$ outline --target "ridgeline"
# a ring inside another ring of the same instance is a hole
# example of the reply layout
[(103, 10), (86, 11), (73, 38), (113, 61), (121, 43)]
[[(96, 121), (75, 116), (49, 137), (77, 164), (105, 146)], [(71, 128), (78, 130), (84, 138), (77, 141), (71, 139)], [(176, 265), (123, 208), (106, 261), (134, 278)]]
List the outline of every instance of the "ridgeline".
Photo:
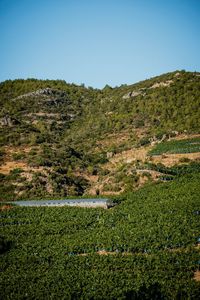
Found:
[[(172, 166), (165, 162), (164, 158), (159, 160), (153, 159), (151, 155), (152, 147), (161, 142), (165, 142), (170, 139), (197, 138), (196, 150), (191, 152), (199, 152), (199, 146), (198, 135), (200, 127), (200, 73), (195, 72), (175, 71), (131, 85), (124, 85), (113, 88), (106, 85), (102, 90), (67, 83), (61, 80), (40, 80), (34, 79), (7, 81), (0, 83), (0, 102), (1, 106), (0, 119), (1, 131), (0, 174), (3, 184), (0, 191), (1, 200), (34, 199), (101, 194), (110, 195), (134, 190), (148, 181), (154, 180), (163, 174), (156, 173), (150, 167), (146, 168), (146, 163), (156, 164), (161, 163), (167, 166)], [(198, 156), (185, 156), (174, 159), (174, 164), (189, 159), (195, 160)]]

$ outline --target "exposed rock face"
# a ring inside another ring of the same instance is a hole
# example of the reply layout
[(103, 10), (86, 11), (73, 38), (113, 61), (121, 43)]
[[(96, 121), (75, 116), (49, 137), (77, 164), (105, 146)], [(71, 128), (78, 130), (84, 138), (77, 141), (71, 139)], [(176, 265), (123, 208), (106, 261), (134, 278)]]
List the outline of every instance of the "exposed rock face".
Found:
[(10, 117), (6, 115), (7, 116), (5, 116), (1, 118), (0, 119), (0, 124), (3, 126), (12, 126), (12, 121)]
[(142, 94), (143, 93), (139, 90), (140, 91), (133, 91), (126, 94), (122, 97), (124, 99), (133, 98), (137, 96)]
[(156, 138), (156, 136), (153, 136), (153, 137), (149, 139), (150, 143), (152, 146), (156, 144), (160, 143), (167, 139), (167, 135), (165, 134), (164, 134), (161, 139)]
[(168, 80), (164, 82), (158, 82), (152, 85), (149, 89), (152, 89), (160, 87), (166, 87), (170, 86), (173, 82), (173, 80)]
[(33, 97), (38, 96), (57, 96), (62, 97), (66, 95), (66, 93), (62, 91), (49, 88), (43, 88), (45, 89), (40, 89), (36, 91), (25, 94), (20, 96), (14, 99), (21, 99), (26, 97), (35, 96)]
[(131, 92), (130, 92), (126, 94), (121, 98), (126, 99), (127, 99), (131, 97)]
[(114, 153), (112, 152), (107, 152), (106, 155), (108, 159), (113, 157)]
[(131, 97), (135, 97), (141, 94), (143, 94), (139, 91), (134, 91), (131, 93)]
[(172, 131), (172, 134), (178, 135), (180, 133), (177, 131)]
[[(145, 94), (145, 90), (146, 90), (145, 88), (141, 88), (141, 89), (134, 91), (129, 92), (122, 97), (123, 99), (127, 99), (137, 97), (139, 95), (140, 95), (144, 96)], [(170, 86), (173, 82), (173, 80), (168, 80), (164, 82), (157, 82), (155, 83), (150, 87), (147, 89), (153, 89), (161, 87), (166, 87)], [(178, 74), (177, 76), (180, 74), (176, 73)]]

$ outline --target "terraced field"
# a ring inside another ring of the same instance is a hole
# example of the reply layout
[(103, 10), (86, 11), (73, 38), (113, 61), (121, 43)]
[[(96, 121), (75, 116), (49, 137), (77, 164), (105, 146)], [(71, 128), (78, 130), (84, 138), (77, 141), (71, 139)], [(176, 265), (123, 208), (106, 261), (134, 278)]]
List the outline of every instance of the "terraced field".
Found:
[(155, 156), (153, 155), (170, 154), (178, 154), (193, 153), (200, 152), (200, 137), (196, 137), (196, 138), (187, 139), (179, 140), (173, 140), (160, 143), (156, 145), (156, 147), (151, 150), (149, 154)]

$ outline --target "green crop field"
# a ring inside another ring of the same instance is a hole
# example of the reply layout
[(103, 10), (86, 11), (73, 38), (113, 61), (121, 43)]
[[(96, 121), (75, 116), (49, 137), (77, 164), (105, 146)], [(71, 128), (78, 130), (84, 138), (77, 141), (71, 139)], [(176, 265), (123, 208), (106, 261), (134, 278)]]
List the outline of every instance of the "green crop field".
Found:
[[(200, 175), (195, 172), (178, 178), (172, 182), (146, 186), (134, 193), (128, 194), (123, 202), (110, 210), (96, 209), (85, 209), (65, 207), (54, 207), (25, 208), (15, 207), (9, 210), (2, 210), (0, 215), (1, 255), (0, 267), (1, 271), (0, 286), (1, 299), (197, 299), (200, 292), (200, 283), (194, 280), (194, 272), (200, 268), (200, 253), (196, 247), (200, 240), (200, 187), (199, 183)], [(99, 251), (107, 252), (107, 255), (99, 255)]]
[(159, 144), (158, 144), (148, 153), (151, 155), (160, 155), (165, 153), (168, 154), (187, 153), (191, 153), (200, 152), (200, 139), (198, 136), (198, 138), (179, 140), (174, 140), (163, 142)]

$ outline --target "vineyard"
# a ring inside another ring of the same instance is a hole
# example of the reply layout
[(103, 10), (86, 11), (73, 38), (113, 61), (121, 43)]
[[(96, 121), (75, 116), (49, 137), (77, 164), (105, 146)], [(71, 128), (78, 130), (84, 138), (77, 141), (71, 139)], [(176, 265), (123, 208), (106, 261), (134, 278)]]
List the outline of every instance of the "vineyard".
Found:
[(200, 283), (194, 279), (194, 273), (200, 269), (199, 245), (200, 241), (200, 188), (199, 183), (200, 177), (198, 169), (190, 173), (176, 177), (172, 182), (149, 185), (133, 193), (125, 194), (122, 202), (117, 206), (109, 210), (97, 209), (61, 207), (50, 207), (28, 208), (12, 207), (2, 208), (0, 216), (1, 254), (0, 270), (1, 268), (0, 291), (3, 299), (197, 299), (200, 292)]
[[(131, 85), (123, 85), (113, 88), (107, 85), (101, 90), (74, 84), (69, 84), (62, 80), (48, 80), (26, 79), (10, 80), (0, 83), (0, 129), (1, 133), (0, 144), (0, 196), (2, 203), (0, 207), (0, 295), (3, 300), (75, 299), (79, 300), (150, 299), (197, 299), (200, 292), (200, 167), (199, 159), (200, 147), (199, 127), (200, 72), (174, 71)], [(20, 207), (6, 203), (15, 200), (61, 199), (83, 197), (88, 195), (94, 198), (105, 196), (111, 198), (117, 205), (107, 210), (100, 208), (56, 207)]]
[(149, 155), (160, 155), (165, 153), (169, 154), (186, 153), (191, 153), (200, 152), (200, 138), (198, 137), (196, 138), (190, 139), (176, 140), (166, 141), (156, 145), (156, 147), (150, 151)]

